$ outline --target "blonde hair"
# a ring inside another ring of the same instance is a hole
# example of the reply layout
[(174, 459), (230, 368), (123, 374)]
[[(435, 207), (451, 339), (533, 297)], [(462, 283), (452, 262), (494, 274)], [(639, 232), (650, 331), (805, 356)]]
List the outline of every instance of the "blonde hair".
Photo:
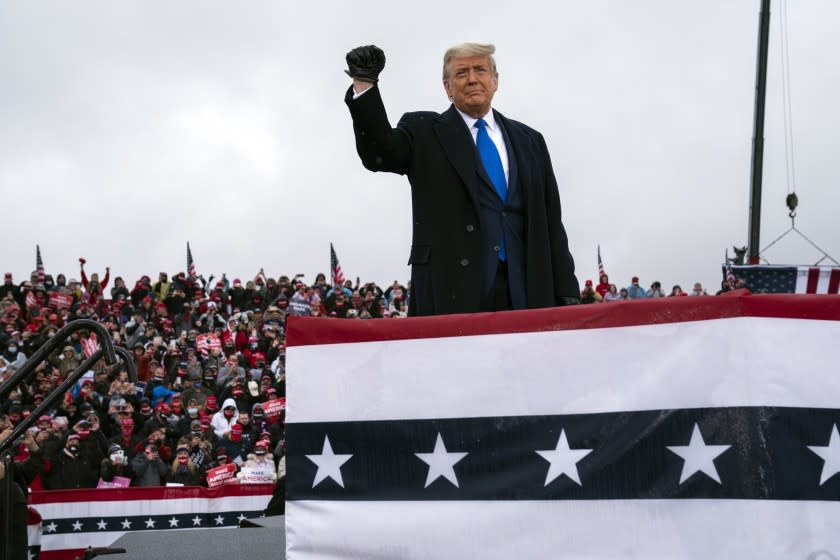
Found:
[(496, 64), (493, 56), (496, 47), (492, 44), (470, 43), (463, 43), (449, 48), (444, 54), (442, 79), (445, 83), (448, 79), (448, 68), (453, 59), (458, 58), (476, 56), (485, 56), (489, 58), (493, 75), (497, 74)]

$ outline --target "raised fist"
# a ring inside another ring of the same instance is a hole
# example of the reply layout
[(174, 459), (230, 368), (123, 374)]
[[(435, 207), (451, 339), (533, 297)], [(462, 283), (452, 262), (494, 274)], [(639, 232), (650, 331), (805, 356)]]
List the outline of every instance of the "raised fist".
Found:
[(79, 258), (79, 263), (82, 265), (86, 264), (86, 259), (82, 257)]
[(363, 81), (374, 83), (378, 83), (378, 76), (384, 68), (385, 64), (385, 55), (382, 50), (374, 45), (357, 47), (346, 54), (346, 59), (349, 69), (344, 71), (353, 78)]

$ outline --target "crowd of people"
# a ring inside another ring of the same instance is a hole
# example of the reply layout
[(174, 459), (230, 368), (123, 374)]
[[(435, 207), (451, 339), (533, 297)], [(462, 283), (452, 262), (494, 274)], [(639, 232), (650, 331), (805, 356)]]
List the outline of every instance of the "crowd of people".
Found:
[[(27, 486), (37, 489), (90, 488), (120, 482), (140, 487), (171, 483), (195, 485), (207, 484), (207, 471), (219, 466), (256, 467), (281, 479), (284, 475), (285, 367), (285, 324), (289, 315), (365, 319), (405, 317), (411, 289), (396, 282), (382, 290), (376, 283), (345, 282), (331, 286), (322, 273), (308, 286), (301, 276), (270, 278), (262, 270), (251, 280), (207, 278), (182, 272), (173, 277), (161, 272), (155, 282), (144, 274), (130, 289), (122, 277), (112, 279), (108, 268), (102, 276), (86, 273), (84, 259), (80, 259), (79, 279), (36, 271), (20, 284), (7, 272), (0, 290), (0, 381), (7, 379), (66, 323), (80, 317), (96, 320), (108, 331), (114, 343), (132, 351), (138, 382), (130, 381), (126, 367), (96, 363), (65, 395), (62, 402), (39, 415), (35, 424), (16, 445), (17, 458), (26, 468)], [(0, 403), (0, 439), (4, 438), (98, 347), (94, 333), (81, 330), (73, 333)], [(668, 296), (707, 295), (698, 282), (687, 295), (677, 285), (666, 295), (658, 281), (645, 290), (634, 276), (629, 286), (618, 289), (603, 273), (597, 286), (587, 279), (580, 296), (583, 304)], [(739, 287), (733, 277), (723, 285), (722, 291)]]
[[(35, 489), (89, 488), (116, 485), (149, 486), (168, 484), (207, 485), (209, 470), (231, 464), (240, 475), (251, 468), (273, 480), (285, 476), (285, 324), (289, 315), (365, 319), (406, 317), (408, 289), (397, 282), (383, 290), (374, 283), (346, 282), (332, 287), (321, 273), (310, 286), (299, 276), (270, 278), (262, 270), (246, 282), (180, 273), (173, 277), (161, 272), (155, 282), (144, 274), (130, 289), (122, 277), (111, 279), (110, 270), (88, 276), (84, 259), (80, 259), (79, 279), (36, 271), (20, 284), (7, 272), (0, 290), (0, 383), (6, 380), (63, 326), (76, 318), (94, 319), (106, 329), (115, 344), (132, 351), (138, 381), (132, 382), (124, 365), (108, 367), (103, 360), (93, 365), (56, 406), (40, 412), (35, 424), (16, 444), (16, 458), (27, 487)], [(95, 333), (80, 329), (59, 344), (54, 352), (0, 402), (0, 437), (1, 441), (98, 348)]]
[[(593, 285), (593, 280), (586, 280), (581, 291), (581, 304), (589, 304), (666, 297), (693, 296), (704, 296), (709, 295), (700, 282), (695, 282), (691, 290), (687, 292), (682, 290), (681, 285), (674, 285), (669, 293), (665, 291), (659, 281), (652, 282), (649, 288), (645, 290), (637, 276), (632, 277), (630, 285), (620, 288), (610, 282), (608, 274), (602, 273), (599, 278), (599, 284)], [(747, 287), (744, 281), (730, 274), (721, 284), (721, 288), (714, 295), (720, 295), (726, 292)]]

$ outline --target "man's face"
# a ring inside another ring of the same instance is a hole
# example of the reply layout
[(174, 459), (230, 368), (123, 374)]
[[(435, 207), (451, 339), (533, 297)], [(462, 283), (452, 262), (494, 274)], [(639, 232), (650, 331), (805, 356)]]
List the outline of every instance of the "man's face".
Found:
[(468, 115), (478, 118), (483, 116), (489, 112), (492, 99), (498, 87), (498, 77), (493, 68), (489, 57), (483, 56), (472, 56), (452, 59), (448, 67), (448, 78), (443, 82), (447, 94), (457, 108)]

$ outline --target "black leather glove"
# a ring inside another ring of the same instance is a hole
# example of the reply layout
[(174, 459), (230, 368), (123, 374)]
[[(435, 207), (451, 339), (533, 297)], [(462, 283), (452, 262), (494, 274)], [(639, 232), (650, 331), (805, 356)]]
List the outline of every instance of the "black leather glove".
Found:
[(378, 76), (384, 68), (385, 64), (385, 55), (382, 50), (374, 45), (357, 47), (346, 54), (346, 59), (349, 69), (344, 71), (353, 78), (376, 84), (378, 81)]

